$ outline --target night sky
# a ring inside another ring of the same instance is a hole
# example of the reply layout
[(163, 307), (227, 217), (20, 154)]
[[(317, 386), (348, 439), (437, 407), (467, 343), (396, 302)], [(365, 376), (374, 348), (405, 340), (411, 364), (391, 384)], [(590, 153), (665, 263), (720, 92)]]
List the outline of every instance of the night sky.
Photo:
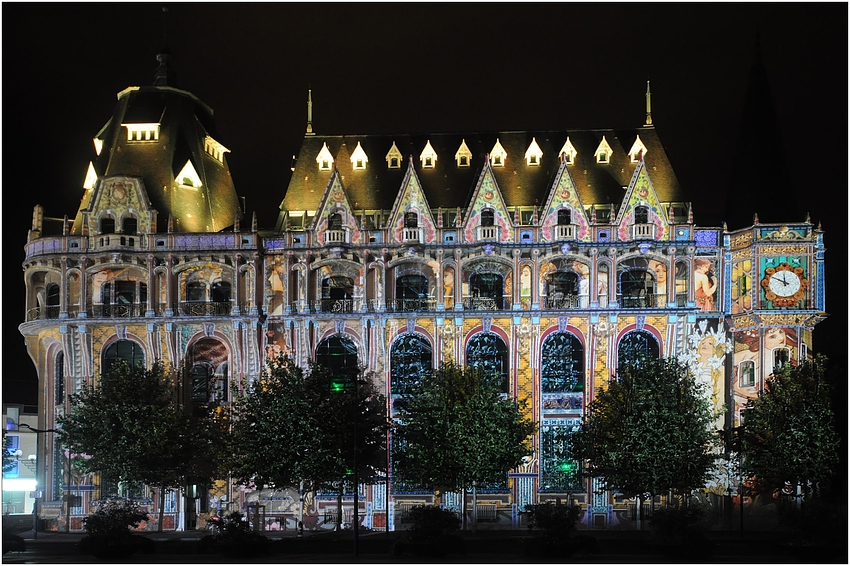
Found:
[[(169, 5), (167, 35), (179, 87), (190, 91), (214, 109), (220, 141), (232, 151), (227, 157), (238, 193), (247, 197), (248, 218), (256, 210), (261, 228), (272, 228), (290, 176), (289, 164), (305, 132), (307, 88), (313, 88), (313, 127), (318, 134), (369, 134), (638, 127), (644, 123), (646, 79), (652, 80), (652, 118), (681, 184), (691, 196), (697, 225), (720, 227), (757, 34), (771, 89), (787, 161), (785, 178), (798, 194), (787, 204), (789, 221), (803, 221), (806, 211), (826, 230), (829, 311), (833, 316), (816, 328), (813, 346), (847, 368), (847, 4), (784, 3), (780, 4), (489, 4), (192, 4)], [(165, 17), (160, 4), (3, 4), (3, 254), (3, 400), (17, 402), (18, 380), (34, 384), (35, 372), (16, 327), (23, 318), (22, 250), (35, 204), (43, 204), (46, 217), (75, 216), (83, 193), (81, 186), (93, 152), (92, 139), (114, 111), (116, 94), (128, 86), (152, 85), (157, 54), (165, 44)]]

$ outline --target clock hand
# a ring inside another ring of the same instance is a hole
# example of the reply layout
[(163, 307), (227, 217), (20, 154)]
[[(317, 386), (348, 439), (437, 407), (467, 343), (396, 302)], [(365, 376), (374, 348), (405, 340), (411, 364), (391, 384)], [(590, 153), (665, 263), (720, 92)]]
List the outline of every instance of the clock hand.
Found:
[(781, 279), (780, 279), (783, 284), (783, 285), (787, 286), (788, 284), (788, 283), (785, 278), (785, 274), (783, 272), (782, 277)]

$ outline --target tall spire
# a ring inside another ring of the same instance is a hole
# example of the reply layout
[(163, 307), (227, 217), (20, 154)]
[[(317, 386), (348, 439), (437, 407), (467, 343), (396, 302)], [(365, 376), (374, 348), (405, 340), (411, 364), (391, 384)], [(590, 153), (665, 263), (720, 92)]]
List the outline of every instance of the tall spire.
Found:
[(651, 108), (651, 101), (650, 82), (648, 78), (647, 83), (646, 92), (645, 96), (646, 100), (646, 118), (645, 125), (648, 126), (652, 125)]
[(312, 103), (313, 105), (312, 98), (311, 89), (308, 89), (307, 114), (307, 127), (306, 131), (307, 135), (314, 135), (312, 123)]

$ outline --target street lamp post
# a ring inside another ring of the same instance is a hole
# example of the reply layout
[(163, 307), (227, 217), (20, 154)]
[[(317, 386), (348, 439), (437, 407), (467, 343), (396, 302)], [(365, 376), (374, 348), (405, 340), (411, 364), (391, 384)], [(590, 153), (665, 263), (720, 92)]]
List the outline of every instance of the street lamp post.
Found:
[(40, 498), (40, 492), (39, 488), (43, 484), (39, 474), (40, 470), (39, 463), (40, 458), (39, 445), (39, 434), (48, 433), (54, 433), (59, 432), (54, 429), (37, 429), (25, 423), (20, 423), (19, 426), (27, 429), (36, 434), (36, 456), (35, 461), (36, 491), (36, 497), (33, 504), (33, 537), (37, 539), (38, 523), (38, 502)]

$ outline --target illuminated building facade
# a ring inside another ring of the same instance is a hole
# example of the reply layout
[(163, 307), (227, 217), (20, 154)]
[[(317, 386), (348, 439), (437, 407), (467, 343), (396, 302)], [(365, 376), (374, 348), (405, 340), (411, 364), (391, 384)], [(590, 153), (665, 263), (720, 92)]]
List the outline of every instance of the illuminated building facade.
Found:
[[(585, 510), (583, 522), (593, 528), (617, 527), (628, 512), (626, 500), (564, 472), (562, 431), (578, 424), (594, 393), (636, 352), (687, 360), (718, 408), (727, 407), (717, 426), (734, 426), (747, 399), (755, 396), (775, 366), (808, 357), (813, 326), (824, 316), (823, 233), (809, 222), (755, 225), (731, 232), (722, 227), (699, 227), (652, 123), (648, 100), (644, 125), (633, 129), (613, 129), (414, 135), (320, 135), (314, 132), (309, 101), (307, 130), (273, 230), (242, 229), (240, 205), (227, 168), (224, 146), (215, 139), (210, 110), (191, 94), (169, 86), (166, 59), (153, 87), (130, 88), (120, 93), (117, 111), (95, 139), (95, 152), (79, 213), (60, 235), (44, 234), (41, 207), (37, 207), (25, 255), (26, 320), (20, 327), (40, 376), (40, 407), (45, 428), (67, 409), (67, 394), (92, 381), (112, 358), (187, 363), (197, 377), (199, 401), (227, 404), (230, 383), (254, 379), (266, 359), (282, 351), (304, 366), (315, 360), (372, 371), (391, 400), (406, 390), (412, 377), (449, 359), (501, 373), (506, 394), (527, 400), (529, 416), (540, 423), (533, 456), (498, 485), (478, 487), (481, 516), (510, 526), (524, 505), (557, 498), (576, 500)], [(367, 526), (398, 528), (410, 504), (433, 501), (433, 496), (392, 478), (388, 482), (361, 488), (361, 514)], [(64, 493), (59, 446), (45, 453), (45, 519)], [(298, 489), (283, 490), (265, 501), (266, 513), (298, 517)], [(237, 493), (220, 483), (196, 506), (199, 513), (214, 508), (217, 501), (257, 501), (257, 493)], [(333, 498), (310, 494), (305, 502), (306, 524), (321, 525)], [(108, 494), (95, 477), (70, 486), (84, 494), (77, 516), (92, 498)], [(180, 516), (182, 501), (171, 495), (166, 507), (173, 527), (187, 524)], [(719, 469), (708, 491), (726, 495), (728, 470)], [(460, 494), (444, 494), (444, 504), (460, 507)]]

